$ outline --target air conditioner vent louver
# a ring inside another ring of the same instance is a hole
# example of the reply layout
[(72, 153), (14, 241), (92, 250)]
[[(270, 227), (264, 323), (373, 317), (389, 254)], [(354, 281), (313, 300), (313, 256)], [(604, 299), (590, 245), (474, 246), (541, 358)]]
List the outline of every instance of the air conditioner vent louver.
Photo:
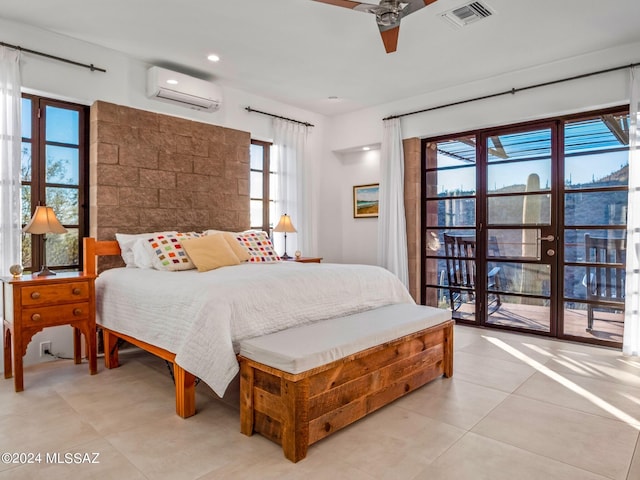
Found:
[(486, 4), (476, 1), (460, 6), (442, 14), (441, 17), (459, 27), (465, 26), (493, 15), (493, 13)]
[(211, 112), (217, 111), (220, 107), (222, 100), (221, 90), (213, 83), (177, 72), (172, 71), (159, 67), (155, 66), (148, 69), (147, 80), (147, 97), (165, 102), (174, 104), (196, 110)]
[(159, 89), (156, 98), (166, 100), (170, 100), (176, 103), (181, 103), (188, 107), (204, 110), (213, 110), (216, 106), (216, 102), (212, 100), (191, 95), (171, 89), (165, 89)]

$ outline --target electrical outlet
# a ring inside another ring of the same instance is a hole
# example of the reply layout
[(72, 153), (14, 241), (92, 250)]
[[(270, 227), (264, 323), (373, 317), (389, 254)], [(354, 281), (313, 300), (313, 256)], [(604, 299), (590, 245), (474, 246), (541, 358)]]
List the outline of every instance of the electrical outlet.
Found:
[(40, 357), (44, 357), (52, 353), (52, 342), (50, 341), (45, 341), (40, 343)]

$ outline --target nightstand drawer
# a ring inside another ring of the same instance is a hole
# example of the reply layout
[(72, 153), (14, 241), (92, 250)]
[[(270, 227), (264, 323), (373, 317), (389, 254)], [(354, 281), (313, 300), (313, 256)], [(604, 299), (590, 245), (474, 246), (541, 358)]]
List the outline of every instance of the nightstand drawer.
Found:
[(89, 284), (86, 282), (74, 282), (72, 283), (63, 283), (50, 285), (34, 286), (26, 286), (22, 288), (22, 295), (21, 304), (24, 306), (31, 306), (49, 304), (53, 304), (67, 301), (84, 300), (89, 298)]
[(69, 323), (70, 321), (87, 319), (89, 316), (89, 302), (81, 302), (77, 303), (55, 306), (23, 309), (21, 317), (24, 326), (30, 326), (41, 325), (50, 326)]

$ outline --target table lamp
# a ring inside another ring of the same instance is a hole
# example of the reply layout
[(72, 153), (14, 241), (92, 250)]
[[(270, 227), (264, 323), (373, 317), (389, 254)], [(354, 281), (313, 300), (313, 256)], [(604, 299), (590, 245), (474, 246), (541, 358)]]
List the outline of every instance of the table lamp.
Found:
[(36, 207), (36, 209), (29, 223), (23, 228), (23, 232), (33, 234), (38, 234), (43, 235), (43, 258), (42, 267), (40, 271), (34, 274), (34, 276), (50, 276), (57, 275), (46, 266), (46, 234), (51, 233), (62, 234), (67, 232), (67, 229), (62, 226), (58, 220), (52, 207), (41, 205)]
[(284, 254), (280, 257), (286, 260), (292, 258), (286, 254), (286, 247), (287, 233), (295, 233), (296, 231), (293, 225), (289, 216), (285, 212), (281, 217), (277, 225), (273, 230), (273, 232), (284, 232)]

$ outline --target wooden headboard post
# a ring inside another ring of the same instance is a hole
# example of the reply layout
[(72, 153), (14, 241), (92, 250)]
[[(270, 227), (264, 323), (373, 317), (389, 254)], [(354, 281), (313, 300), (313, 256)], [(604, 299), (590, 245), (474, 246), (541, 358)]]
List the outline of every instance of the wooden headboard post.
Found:
[(99, 256), (121, 255), (120, 247), (117, 241), (96, 241), (96, 239), (92, 237), (85, 237), (83, 240), (83, 273), (86, 275), (98, 275), (97, 261)]
[(91, 237), (84, 237), (83, 240), (83, 273), (86, 275), (96, 275), (97, 269), (95, 253), (95, 238)]

